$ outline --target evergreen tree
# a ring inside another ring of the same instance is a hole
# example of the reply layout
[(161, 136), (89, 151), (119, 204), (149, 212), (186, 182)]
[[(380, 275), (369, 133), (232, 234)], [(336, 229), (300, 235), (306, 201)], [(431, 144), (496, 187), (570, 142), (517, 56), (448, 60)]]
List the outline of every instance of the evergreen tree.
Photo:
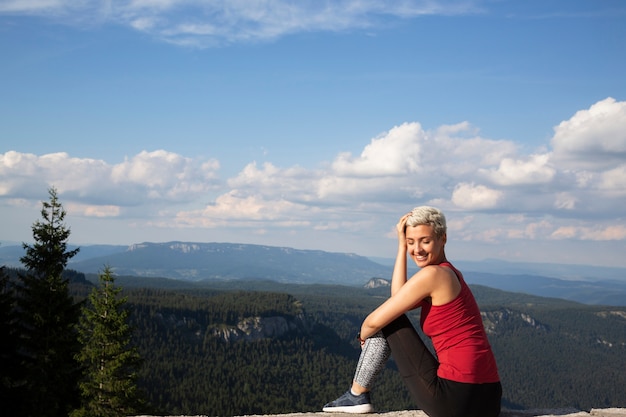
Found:
[(23, 243), (26, 255), (19, 259), (35, 278), (42, 280), (52, 280), (56, 278), (60, 279), (63, 272), (69, 260), (79, 252), (79, 248), (69, 251), (67, 249), (67, 244), (70, 234), (70, 229), (65, 226), (64, 221), (66, 213), (58, 199), (57, 192), (54, 187), (48, 190), (50, 198), (49, 202), (42, 202), (41, 214), (43, 221), (37, 220), (32, 227), (33, 236), (35, 243), (31, 246)]
[(18, 350), (19, 342), (17, 329), (17, 320), (15, 312), (15, 298), (9, 275), (6, 273), (4, 265), (0, 269), (0, 333), (2, 336), (0, 339), (0, 404), (4, 404), (3, 411), (9, 415), (15, 415), (20, 413), (19, 408), (21, 401), (17, 400), (21, 392), (20, 387), (23, 382), (20, 374)]
[(81, 408), (72, 413), (72, 417), (114, 417), (125, 416), (136, 413), (140, 404), (136, 380), (141, 359), (136, 349), (131, 346), (131, 328), (128, 323), (129, 311), (124, 308), (127, 298), (118, 296), (122, 289), (116, 285), (110, 267), (106, 266), (99, 276), (99, 287), (94, 287), (89, 296), (89, 304), (83, 307), (79, 330), (79, 339), (82, 344), (82, 350), (78, 356), (85, 369), (85, 378), (79, 383), (83, 401)]
[(23, 357), (22, 365), (26, 383), (25, 415), (43, 417), (66, 416), (79, 402), (78, 382), (81, 373), (78, 362), (75, 358), (80, 349), (76, 328), (80, 314), (80, 304), (75, 303), (69, 292), (68, 280), (62, 277), (62, 273), (69, 259), (77, 253), (78, 249), (68, 251), (66, 245), (71, 231), (63, 224), (66, 213), (58, 199), (56, 189), (52, 188), (49, 191), (50, 201), (42, 203), (41, 220), (36, 221), (32, 227), (34, 242), (32, 246), (23, 244), (26, 253), (20, 260), (27, 270), (25, 274), (20, 274), (17, 288), (17, 307), (21, 337), (20, 346)]

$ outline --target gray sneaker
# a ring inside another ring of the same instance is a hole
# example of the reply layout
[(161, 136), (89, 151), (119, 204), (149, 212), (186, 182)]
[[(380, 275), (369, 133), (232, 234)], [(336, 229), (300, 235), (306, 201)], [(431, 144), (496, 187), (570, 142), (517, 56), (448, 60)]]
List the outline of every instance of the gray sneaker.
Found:
[(349, 390), (337, 399), (325, 405), (322, 410), (325, 412), (339, 412), (359, 414), (370, 413), (374, 412), (374, 408), (370, 400), (370, 393), (366, 392), (357, 396), (353, 395)]

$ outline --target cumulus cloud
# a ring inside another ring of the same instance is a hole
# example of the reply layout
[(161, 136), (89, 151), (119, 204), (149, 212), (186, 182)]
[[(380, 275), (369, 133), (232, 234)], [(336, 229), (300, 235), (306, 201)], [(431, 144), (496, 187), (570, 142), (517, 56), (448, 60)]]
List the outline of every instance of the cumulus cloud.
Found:
[[(258, 164), (252, 161), (233, 177), (222, 180), (218, 177), (219, 161), (212, 159), (197, 160), (163, 150), (143, 151), (114, 165), (97, 159), (75, 158), (63, 152), (38, 156), (10, 151), (0, 155), (0, 200), (5, 206), (39, 198), (47, 186), (54, 185), (59, 189), (62, 198), (74, 212), (86, 217), (122, 217), (134, 207), (138, 217), (148, 216), (153, 224), (172, 227), (223, 228), (249, 227), (260, 233), (270, 230), (377, 230), (378, 236), (387, 236), (392, 225), (378, 224), (380, 218), (395, 219), (398, 213), (420, 204), (436, 205), (453, 214), (459, 239), (496, 242), (508, 239), (554, 239), (617, 240), (626, 238), (623, 208), (626, 204), (626, 158), (618, 153), (622, 130), (604, 126), (610, 124), (621, 126), (623, 103), (608, 99), (597, 103), (559, 124), (551, 143), (555, 148), (527, 154), (515, 142), (483, 138), (477, 128), (466, 122), (426, 130), (417, 122), (403, 123), (366, 141), (361, 151), (354, 154), (338, 151), (336, 157), (311, 169), (296, 166), (281, 167), (269, 162)], [(603, 135), (613, 132), (603, 144), (597, 145), (595, 128)]]
[(349, 153), (341, 153), (332, 164), (333, 173), (340, 176), (371, 177), (405, 175), (417, 173), (420, 168), (421, 147), (427, 138), (419, 123), (409, 123), (393, 128), (380, 137), (374, 139), (365, 147), (360, 156), (355, 158)]
[[(263, 213), (265, 217), (279, 208), (283, 217), (291, 219), (316, 218), (311, 226), (319, 230), (340, 227), (348, 229), (371, 222), (371, 212), (381, 211), (388, 202), (398, 202), (407, 208), (419, 202), (425, 203), (441, 196), (450, 197), (445, 187), (451, 187), (458, 181), (457, 177), (476, 171), (476, 164), (491, 159), (490, 154), (509, 154), (513, 147), (500, 142), (486, 140), (473, 136), (469, 139), (465, 137), (473, 128), (466, 123), (441, 128), (433, 132), (426, 132), (419, 123), (407, 123), (394, 127), (372, 139), (358, 156), (340, 152), (331, 163), (312, 170), (306, 170), (300, 167), (280, 168), (268, 162), (259, 167), (256, 163), (250, 163), (236, 176), (226, 181), (230, 189), (204, 211), (184, 212), (177, 221), (204, 226), (219, 224), (219, 218), (247, 218), (252, 203), (268, 205)], [(491, 189), (490, 198), (485, 190), (480, 198), (467, 189), (468, 197), (464, 199), (463, 207), (468, 206), (470, 196), (474, 207), (492, 206), (498, 192)], [(459, 165), (468, 164), (466, 171), (459, 171)]]
[(552, 239), (568, 239), (577, 238), (583, 240), (601, 241), (622, 240), (626, 239), (626, 225), (620, 224), (603, 227), (577, 226), (568, 226), (560, 227), (551, 234)]
[(77, 215), (87, 217), (95, 217), (99, 218), (112, 217), (118, 217), (121, 213), (121, 207), (114, 205), (89, 205), (70, 202), (64, 206), (70, 214)]
[[(621, 165), (606, 171), (561, 166), (554, 150), (528, 154), (522, 154), (519, 146), (511, 141), (482, 138), (477, 129), (466, 122), (444, 126), (426, 132), (417, 121), (396, 126), (371, 139), (357, 155), (341, 152), (328, 164), (322, 164), (316, 169), (250, 163), (237, 175), (227, 181), (228, 189), (204, 210), (189, 211), (182, 214), (177, 221), (192, 225), (215, 227), (225, 219), (252, 218), (259, 220), (266, 219), (292, 227), (307, 227), (321, 229), (337, 227), (348, 229), (375, 223), (373, 213), (385, 213), (396, 207), (406, 209), (419, 204), (434, 204), (467, 218), (482, 219), (465, 223), (458, 233), (465, 238), (494, 242), (499, 239), (522, 238), (536, 239), (558, 236), (566, 232), (573, 219), (592, 222), (612, 216), (622, 216), (619, 206), (624, 204), (625, 171)], [(592, 239), (591, 235), (578, 232), (573, 235), (575, 239)], [(487, 217), (490, 227), (478, 227)], [(608, 233), (598, 235), (608, 239)], [(387, 228), (380, 233), (387, 236)]]
[(214, 160), (204, 162), (199, 166), (191, 159), (169, 152), (160, 150), (152, 152), (144, 151), (132, 158), (112, 167), (111, 178), (115, 184), (129, 185), (148, 189), (147, 197), (153, 199), (161, 199), (178, 200), (190, 196), (194, 197), (206, 191), (211, 183), (217, 179), (218, 162)]
[(555, 168), (549, 165), (550, 154), (542, 154), (540, 155), (532, 155), (524, 159), (519, 159), (505, 158), (501, 160), (497, 169), (487, 170), (483, 170), (486, 174), (494, 183), (505, 186), (510, 185), (516, 185), (541, 184), (550, 182), (554, 177), (556, 172)]
[(600, 189), (613, 193), (620, 195), (626, 195), (626, 163), (625, 163), (615, 168), (604, 172), (603, 172), (601, 176), (600, 183)]
[(209, 228), (221, 226), (237, 225), (237, 227), (257, 227), (264, 222), (271, 221), (274, 227), (288, 227), (310, 224), (305, 219), (306, 207), (284, 199), (275, 199), (269, 200), (257, 195), (240, 195), (235, 189), (218, 197), (214, 203), (207, 206), (203, 210), (189, 211), (180, 211), (175, 218), (178, 225), (198, 227), (199, 226)]
[(260, 191), (263, 195), (273, 198), (281, 198), (287, 194), (293, 201), (312, 201), (315, 197), (315, 182), (318, 172), (307, 170), (297, 166), (286, 168), (280, 168), (268, 162), (263, 164), (260, 169), (255, 161), (245, 166), (243, 170), (236, 176), (228, 180), (228, 186), (238, 190), (252, 193)]
[(571, 210), (575, 209), (577, 204), (579, 200), (575, 195), (569, 192), (559, 192), (555, 197), (554, 203), (554, 207), (557, 209)]
[(394, 19), (414, 18), (418, 16), (438, 14), (448, 15), (470, 13), (477, 9), (473, 1), (461, 0), (411, 0), (399, 2), (390, 0), (347, 0), (327, 1), (305, 0), (297, 2), (282, 0), (261, 1), (253, 0), (222, 0), (216, 1), (186, 0), (116, 0), (97, 2), (70, 0), (0, 0), (0, 13), (37, 15), (57, 19), (70, 23), (91, 21), (96, 24), (109, 23), (121, 25), (149, 34), (170, 43), (188, 46), (203, 47), (228, 43), (272, 40), (292, 33), (318, 31), (340, 31), (375, 27)]
[(17, 198), (36, 199), (49, 187), (53, 186), (68, 200), (68, 205), (87, 216), (116, 216), (120, 214), (120, 207), (144, 205), (147, 201), (177, 203), (184, 201), (194, 200), (216, 186), (218, 182), (217, 173), (220, 164), (214, 160), (198, 161), (165, 151), (159, 150), (152, 152), (145, 151), (121, 163), (112, 165), (101, 160), (71, 157), (66, 153), (45, 154), (40, 156), (10, 151), (0, 155), (0, 197), (7, 200)]
[(12, 198), (19, 197), (30, 198), (41, 193), (41, 188), (46, 189), (47, 184), (53, 184), (60, 189), (67, 190), (92, 190), (97, 187), (99, 180), (106, 170), (104, 162), (88, 159), (71, 158), (67, 153), (56, 153), (39, 156), (10, 151), (0, 155), (0, 176), (2, 177), (0, 189), (0, 195)]
[[(556, 195), (553, 206), (557, 210), (576, 214), (580, 216), (596, 219), (622, 218), (626, 194), (626, 102), (620, 102), (610, 97), (591, 105), (588, 109), (577, 111), (570, 119), (560, 122), (554, 129), (555, 133), (551, 141), (552, 148), (548, 165), (556, 169), (555, 179), (542, 189), (543, 194), (551, 189)], [(577, 232), (571, 235), (581, 239), (592, 239), (591, 234)], [(569, 236), (573, 230), (565, 226), (557, 235)]]
[(466, 209), (488, 209), (495, 208), (500, 200), (502, 199), (502, 192), (487, 187), (483, 185), (479, 185), (472, 183), (460, 183), (455, 188), (452, 194), (452, 202), (458, 207)]
[(612, 169), (618, 166), (623, 166), (626, 160), (626, 102), (619, 102), (610, 97), (592, 105), (589, 109), (579, 111), (568, 120), (563, 121), (555, 127), (555, 133), (551, 142), (554, 152), (553, 159), (563, 169), (588, 170)]
[(481, 137), (477, 128), (466, 121), (452, 125), (445, 125), (438, 128), (430, 135), (435, 138), (436, 148), (432, 150), (434, 157), (442, 157), (438, 162), (438, 166), (443, 166), (452, 175), (464, 175), (475, 172), (477, 167), (490, 167), (498, 164), (502, 159), (516, 157), (519, 148), (515, 143), (505, 140), (495, 140)]

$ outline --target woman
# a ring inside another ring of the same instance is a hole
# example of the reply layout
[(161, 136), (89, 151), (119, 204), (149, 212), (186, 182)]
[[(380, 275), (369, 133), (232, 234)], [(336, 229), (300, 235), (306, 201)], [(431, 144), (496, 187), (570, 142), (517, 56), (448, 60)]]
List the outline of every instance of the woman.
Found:
[[(495, 417), (499, 416), (502, 391), (495, 359), (488, 341), (477, 304), (461, 273), (448, 262), (444, 251), (447, 235), (445, 216), (436, 208), (423, 206), (416, 208), (401, 218), (396, 227), (398, 236), (398, 250), (391, 281), (391, 297), (369, 315), (363, 322), (358, 336), (362, 349), (351, 389), (338, 399), (324, 406), (323, 411), (333, 412), (366, 413), (374, 411), (368, 394), (374, 379), (383, 368), (391, 353), (416, 405), (431, 417)], [(425, 335), (432, 339), (436, 357), (432, 355), (404, 313), (421, 306), (420, 324)], [(407, 253), (420, 269), (411, 279), (407, 279)]]

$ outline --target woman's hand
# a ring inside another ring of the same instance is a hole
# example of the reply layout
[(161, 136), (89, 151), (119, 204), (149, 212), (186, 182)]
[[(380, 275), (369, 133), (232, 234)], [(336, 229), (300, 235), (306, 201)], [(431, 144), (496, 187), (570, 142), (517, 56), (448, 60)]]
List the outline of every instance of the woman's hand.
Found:
[(405, 252), (407, 247), (406, 242), (406, 234), (407, 220), (411, 213), (406, 213), (408, 214), (403, 215), (400, 219), (396, 226), (396, 229), (398, 237), (399, 249), (400, 249), (404, 248)]

